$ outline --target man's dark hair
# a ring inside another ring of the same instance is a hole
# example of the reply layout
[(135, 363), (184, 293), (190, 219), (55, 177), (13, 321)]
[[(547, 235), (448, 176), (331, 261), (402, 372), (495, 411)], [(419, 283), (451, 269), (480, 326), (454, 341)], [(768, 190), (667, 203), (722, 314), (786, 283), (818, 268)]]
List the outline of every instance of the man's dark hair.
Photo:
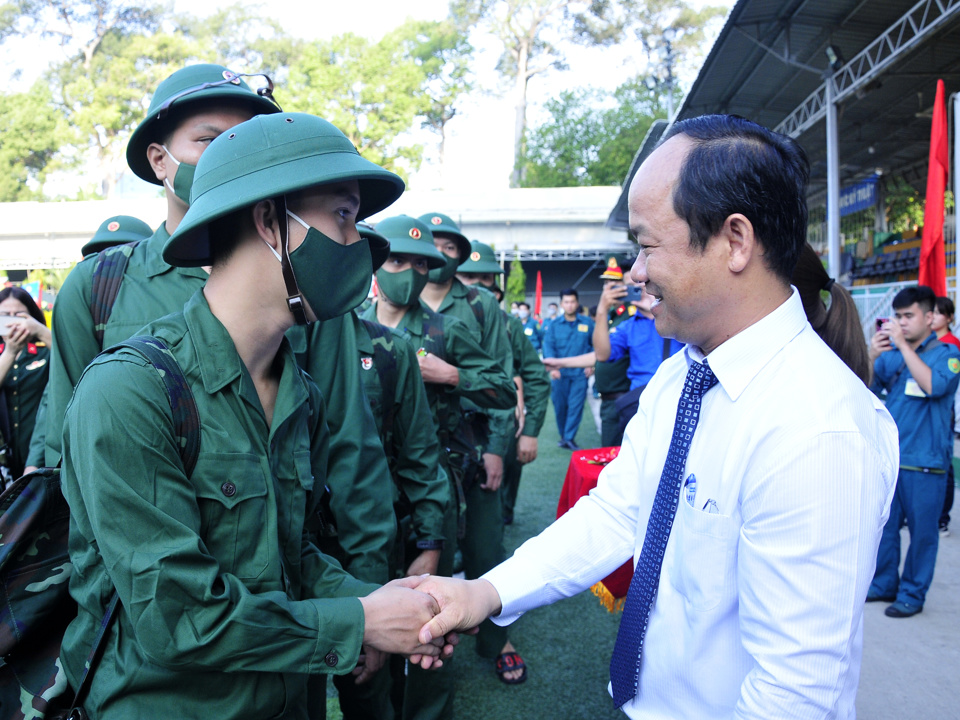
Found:
[(893, 300), (892, 305), (893, 309), (897, 310), (907, 308), (915, 303), (918, 304), (923, 312), (932, 312), (934, 308), (936, 300), (936, 296), (932, 289), (927, 286), (920, 285), (918, 286), (905, 288), (897, 293)]
[(560, 296), (561, 300), (566, 296), (574, 296), (579, 302), (579, 296), (577, 291), (573, 288), (569, 288), (561, 291)]
[(661, 140), (661, 144), (679, 134), (687, 137), (695, 144), (682, 163), (673, 197), (674, 212), (689, 224), (691, 245), (703, 252), (712, 236), (718, 232), (731, 214), (741, 213), (751, 222), (757, 239), (764, 249), (767, 266), (785, 281), (789, 282), (802, 247), (806, 240), (807, 218), (806, 189), (809, 178), (809, 166), (804, 150), (793, 140), (736, 115), (707, 115), (676, 122)]
[(953, 318), (955, 314), (955, 306), (953, 301), (947, 297), (937, 297), (935, 304), (936, 310), (941, 314)]
[(528, 310), (530, 309), (530, 305), (526, 302), (525, 301), (521, 301), (518, 306), (518, 307), (522, 307), (527, 309)]

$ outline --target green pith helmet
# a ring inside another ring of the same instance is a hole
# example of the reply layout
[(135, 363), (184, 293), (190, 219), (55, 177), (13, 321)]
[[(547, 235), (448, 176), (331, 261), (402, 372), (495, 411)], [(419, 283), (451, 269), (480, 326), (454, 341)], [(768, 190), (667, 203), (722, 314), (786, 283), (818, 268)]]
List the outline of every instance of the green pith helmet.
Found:
[(112, 246), (147, 239), (153, 235), (153, 230), (144, 221), (131, 216), (119, 215), (108, 218), (101, 224), (93, 237), (82, 247), (81, 252), (83, 256), (101, 251)]
[[(163, 184), (156, 177), (146, 155), (146, 150), (151, 143), (162, 142), (163, 136), (171, 130), (165, 120), (167, 110), (203, 100), (220, 99), (231, 102), (242, 101), (248, 103), (252, 115), (280, 112), (280, 108), (268, 93), (262, 95), (252, 89), (235, 73), (221, 65), (211, 64), (196, 64), (180, 69), (161, 82), (154, 95), (145, 118), (131, 135), (126, 152), (127, 163), (136, 175), (145, 181), (159, 185)], [(272, 84), (267, 77), (268, 88), (272, 89)]]
[(624, 274), (619, 261), (616, 255), (611, 254), (606, 257), (605, 267), (604, 271), (600, 276), (601, 279), (606, 280), (610, 280), (623, 281)]
[(363, 158), (346, 136), (329, 122), (304, 112), (256, 116), (216, 138), (202, 155), (197, 167), (190, 198), (190, 206), (179, 227), (163, 248), (163, 259), (171, 265), (186, 267), (209, 265), (211, 260), (208, 226), (210, 222), (261, 201), (321, 185), (351, 180), (359, 181), (360, 205), (358, 220), (389, 207), (402, 193), (405, 185), (400, 177)]
[(448, 236), (456, 242), (461, 263), (467, 259), (471, 251), (470, 243), (467, 237), (461, 233), (459, 226), (449, 216), (439, 213), (427, 213), (420, 216), (419, 219), (428, 225), (435, 236), (440, 234)]
[(490, 246), (475, 240), (470, 242), (471, 250), (468, 260), (460, 265), (456, 271), (466, 273), (486, 273), (503, 274), (504, 271), (496, 260), (495, 254), (493, 250)]
[(369, 224), (362, 222), (358, 222), (356, 226), (361, 238), (366, 239), (369, 243), (371, 254), (373, 270), (374, 273), (385, 263), (389, 256), (390, 252), (390, 243), (388, 239), (377, 231)]
[(419, 219), (406, 215), (401, 215), (385, 219), (378, 223), (376, 229), (390, 241), (390, 253), (414, 255), (426, 258), (430, 269), (438, 268), (444, 266), (446, 259), (444, 255), (436, 249), (433, 243), (433, 235), (428, 225)]

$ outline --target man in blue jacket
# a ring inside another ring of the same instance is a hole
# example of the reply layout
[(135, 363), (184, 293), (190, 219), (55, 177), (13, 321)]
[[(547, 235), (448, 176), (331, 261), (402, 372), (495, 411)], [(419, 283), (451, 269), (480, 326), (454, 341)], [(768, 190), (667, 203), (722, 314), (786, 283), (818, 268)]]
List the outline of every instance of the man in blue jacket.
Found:
[[(870, 351), (874, 374), (871, 389), (878, 394), (886, 390), (886, 406), (897, 424), (900, 444), (900, 469), (889, 518), (882, 532), (875, 575), (866, 600), (893, 602), (884, 612), (888, 617), (901, 618), (910, 617), (922, 611), (926, 593), (932, 581), (938, 547), (938, 521), (944, 498), (944, 476), (952, 457), (950, 417), (954, 394), (960, 380), (960, 353), (952, 346), (939, 342), (931, 327), (935, 296), (930, 288), (921, 286), (902, 289), (893, 300), (895, 318), (886, 320), (871, 340)], [(900, 557), (900, 528), (905, 518), (910, 531), (910, 540), (902, 575), (898, 576)]]
[[(543, 344), (544, 363), (551, 368), (550, 359), (571, 357), (591, 352), (594, 321), (579, 313), (579, 298), (576, 289), (566, 289), (561, 294), (561, 307), (564, 314), (552, 322), (545, 332)], [(579, 447), (575, 442), (575, 437), (581, 421), (588, 383), (585, 370), (577, 368), (550, 369), (552, 384), (552, 398), (560, 438), (559, 447), (578, 451)]]

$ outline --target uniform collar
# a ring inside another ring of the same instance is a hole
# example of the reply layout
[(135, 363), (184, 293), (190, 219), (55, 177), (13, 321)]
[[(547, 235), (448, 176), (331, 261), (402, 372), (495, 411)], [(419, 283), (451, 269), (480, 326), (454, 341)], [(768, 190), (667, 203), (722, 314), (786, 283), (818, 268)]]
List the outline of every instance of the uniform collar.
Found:
[(170, 236), (165, 227), (165, 223), (161, 223), (152, 236), (143, 242), (146, 246), (143, 255), (143, 271), (145, 276), (151, 278), (170, 271), (174, 269), (183, 275), (205, 279), (209, 276), (202, 268), (174, 268), (162, 259), (162, 250)]
[[(33, 343), (28, 343), (25, 348), (28, 355), (38, 355), (38, 346)], [(5, 343), (0, 342), (0, 353), (2, 353), (5, 347)]]
[(212, 313), (201, 288), (185, 304), (183, 312), (187, 329), (191, 336), (197, 352), (196, 361), (201, 373), (205, 391), (210, 394), (216, 393), (235, 380), (241, 375), (241, 361), (231, 337), (224, 326)]
[[(752, 380), (778, 353), (808, 326), (798, 291), (794, 288), (790, 297), (771, 313), (718, 346), (708, 357), (709, 364), (720, 384), (731, 399), (735, 402)], [(704, 357), (699, 348), (687, 344), (684, 354), (688, 365), (692, 362), (702, 362)]]

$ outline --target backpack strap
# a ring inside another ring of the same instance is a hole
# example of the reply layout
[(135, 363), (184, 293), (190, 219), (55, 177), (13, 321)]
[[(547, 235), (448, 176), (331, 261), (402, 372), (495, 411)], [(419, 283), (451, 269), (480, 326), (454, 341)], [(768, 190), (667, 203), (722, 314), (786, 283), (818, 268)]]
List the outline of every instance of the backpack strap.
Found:
[(95, 262), (92, 277), (90, 311), (94, 326), (94, 333), (99, 346), (103, 349), (105, 327), (110, 316), (122, 282), (125, 271), (134, 248), (140, 241), (136, 241), (104, 250), (99, 253)]
[[(193, 474), (199, 454), (200, 438), (200, 421), (195, 399), (179, 364), (161, 340), (148, 336), (136, 336), (114, 346), (105, 352), (110, 352), (123, 347), (132, 349), (144, 356), (158, 372), (167, 391), (173, 415), (175, 433), (179, 441), (178, 446), (187, 477)], [(76, 690), (69, 717), (73, 718), (78, 711), (92, 679), (92, 672), (97, 664), (103, 649), (107, 631), (113, 620), (119, 600), (118, 594), (115, 590), (108, 605)]]
[(446, 361), (445, 352), (445, 337), (443, 321), (443, 315), (430, 311), (423, 314), (422, 333), (424, 338), (430, 338), (432, 350), (436, 356), (442, 360)]
[(485, 322), (485, 312), (481, 300), (481, 291), (475, 287), (471, 286), (467, 286), (467, 292), (466, 297), (476, 319), (482, 330)]
[(381, 438), (389, 437), (393, 429), (395, 417), (395, 403), (398, 371), (396, 358), (392, 350), (394, 337), (390, 328), (368, 320), (360, 319), (361, 323), (366, 329), (371, 338), (374, 351), (374, 363), (383, 394), (383, 416), (381, 420)]

